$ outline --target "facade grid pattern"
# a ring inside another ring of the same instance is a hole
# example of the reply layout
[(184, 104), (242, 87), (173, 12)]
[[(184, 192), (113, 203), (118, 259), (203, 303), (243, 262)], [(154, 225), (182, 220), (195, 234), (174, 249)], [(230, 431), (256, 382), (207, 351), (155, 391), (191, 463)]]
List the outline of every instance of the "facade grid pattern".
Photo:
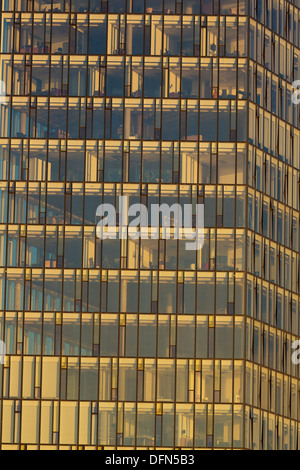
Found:
[[(6, 342), (7, 353), (4, 365), (0, 365), (0, 445), (2, 449), (199, 449), (203, 448), (250, 449), (300, 449), (300, 404), (299, 367), (291, 361), (292, 343), (300, 337), (299, 221), (300, 141), (299, 108), (292, 103), (292, 81), (300, 79), (300, 0), (57, 0), (3, 0), (1, 8), (0, 53), (1, 80), (5, 83), (6, 95), (0, 102), (0, 339)], [(96, 208), (104, 202), (118, 206), (118, 197), (126, 195), (131, 204), (205, 204), (204, 247), (199, 251), (186, 251), (184, 239), (99, 240), (96, 236)]]

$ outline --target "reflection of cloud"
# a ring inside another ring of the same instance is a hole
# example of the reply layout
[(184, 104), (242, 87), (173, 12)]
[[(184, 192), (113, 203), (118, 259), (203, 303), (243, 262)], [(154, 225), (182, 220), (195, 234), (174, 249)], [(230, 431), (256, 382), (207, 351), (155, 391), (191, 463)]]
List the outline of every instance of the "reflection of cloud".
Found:
[(7, 102), (8, 98), (6, 96), (6, 86), (5, 81), (4, 83), (1, 79), (0, 81), (0, 104), (2, 104), (3, 102), (3, 104)]

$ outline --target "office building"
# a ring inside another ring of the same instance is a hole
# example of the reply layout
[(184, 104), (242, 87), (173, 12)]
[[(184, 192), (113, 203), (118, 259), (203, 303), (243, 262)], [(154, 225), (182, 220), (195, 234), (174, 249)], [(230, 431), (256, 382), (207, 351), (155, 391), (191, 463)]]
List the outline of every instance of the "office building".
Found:
[[(7, 91), (0, 104), (0, 339), (6, 343), (6, 357), (1, 369), (0, 443), (2, 449), (298, 449), (300, 445), (299, 366), (292, 362), (292, 343), (300, 337), (299, 327), (299, 106), (292, 103), (292, 82), (300, 78), (299, 0), (3, 0), (1, 16), (1, 78)], [(118, 197), (124, 195), (131, 204), (205, 204), (205, 243), (200, 251), (186, 251), (184, 239), (100, 239), (96, 237), (97, 207), (104, 202), (118, 206)]]

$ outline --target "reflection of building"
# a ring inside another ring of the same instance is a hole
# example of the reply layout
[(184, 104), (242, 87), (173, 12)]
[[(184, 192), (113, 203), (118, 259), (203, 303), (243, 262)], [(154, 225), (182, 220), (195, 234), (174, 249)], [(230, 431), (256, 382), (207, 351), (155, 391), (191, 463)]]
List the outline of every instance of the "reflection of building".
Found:
[[(272, 0), (254, 5), (246, 0), (144, 0), (91, 0), (15, 2), (3, 1), (1, 36), (1, 80), (5, 81), (7, 98), (0, 106), (0, 339), (6, 342), (8, 356), (1, 370), (1, 444), (3, 448), (116, 448), (211, 448), (294, 449), (299, 447), (298, 369), (291, 361), (291, 344), (299, 335), (299, 131), (298, 108), (291, 105), (292, 81), (299, 78), (298, 20), (300, 1)], [(100, 240), (96, 238), (96, 209), (102, 202), (117, 204), (119, 195), (127, 195), (131, 203), (205, 203), (205, 243), (201, 252), (186, 251), (184, 240)]]

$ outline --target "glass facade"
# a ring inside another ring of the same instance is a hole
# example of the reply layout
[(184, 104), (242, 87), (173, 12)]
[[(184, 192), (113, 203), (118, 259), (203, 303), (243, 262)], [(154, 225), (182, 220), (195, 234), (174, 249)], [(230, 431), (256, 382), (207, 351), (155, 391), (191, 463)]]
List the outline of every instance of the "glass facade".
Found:
[[(3, 0), (1, 14), (0, 77), (6, 88), (6, 96), (0, 106), (0, 336), (7, 348), (5, 364), (0, 366), (0, 441), (2, 449), (196, 449), (205, 448), (298, 449), (300, 445), (300, 408), (299, 367), (291, 361), (291, 344), (300, 337), (299, 307), (299, 216), (300, 144), (299, 107), (292, 103), (292, 82), (300, 78), (300, 0), (52, 0)], [(120, 195), (126, 195), (131, 203), (205, 204), (205, 243), (201, 251), (186, 251), (182, 240), (99, 240), (96, 235), (96, 207), (105, 202), (117, 206)]]

